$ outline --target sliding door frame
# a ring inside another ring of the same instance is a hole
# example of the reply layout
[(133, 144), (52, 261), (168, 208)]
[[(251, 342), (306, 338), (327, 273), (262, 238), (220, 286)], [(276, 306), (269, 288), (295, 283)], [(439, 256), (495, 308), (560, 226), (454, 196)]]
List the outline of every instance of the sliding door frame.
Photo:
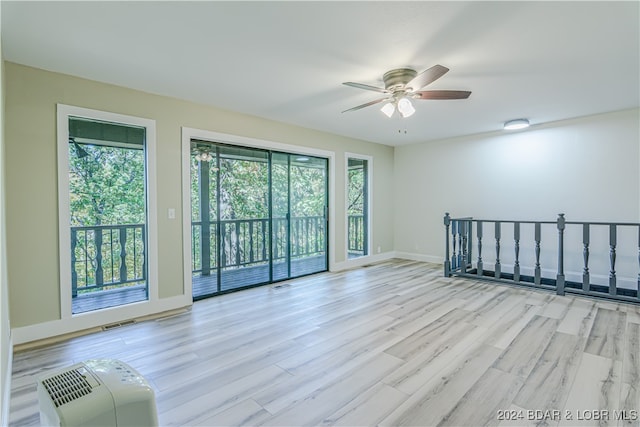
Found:
[(195, 139), (207, 142), (265, 150), (297, 155), (305, 155), (325, 158), (328, 160), (327, 179), (328, 227), (327, 234), (328, 270), (334, 269), (335, 261), (335, 245), (330, 236), (335, 235), (335, 200), (334, 191), (328, 191), (335, 187), (335, 152), (307, 147), (287, 144), (198, 129), (186, 127), (182, 127), (182, 205), (183, 239), (184, 293), (188, 296), (192, 295), (191, 249), (192, 245), (191, 226), (191, 199), (190, 184), (191, 140)]

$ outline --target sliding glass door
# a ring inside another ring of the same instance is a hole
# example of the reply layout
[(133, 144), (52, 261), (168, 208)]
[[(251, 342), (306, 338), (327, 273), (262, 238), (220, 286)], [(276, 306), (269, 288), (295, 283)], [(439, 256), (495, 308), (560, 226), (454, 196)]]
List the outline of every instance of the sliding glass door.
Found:
[(290, 156), (290, 227), (290, 240), (291, 268), (290, 277), (296, 277), (327, 269), (327, 258), (326, 254), (327, 240), (326, 212), (327, 202), (327, 159), (305, 156)]
[(327, 270), (327, 222), (326, 218), (327, 196), (327, 160), (323, 158), (282, 153), (272, 153), (272, 164), (273, 256), (273, 280), (281, 280)]
[(233, 290), (327, 270), (327, 159), (303, 156), (194, 140), (191, 144), (191, 207), (193, 294), (195, 299)]
[(273, 153), (271, 166), (272, 170), (272, 214), (273, 218), (272, 225), (272, 255), (273, 277), (274, 281), (286, 279), (290, 277), (291, 264), (290, 231), (290, 190), (289, 185), (290, 155), (281, 153)]
[(217, 202), (219, 211), (220, 267), (220, 290), (224, 291), (269, 282), (269, 177), (268, 152), (259, 150), (222, 146), (217, 146), (220, 164), (218, 174), (219, 190)]

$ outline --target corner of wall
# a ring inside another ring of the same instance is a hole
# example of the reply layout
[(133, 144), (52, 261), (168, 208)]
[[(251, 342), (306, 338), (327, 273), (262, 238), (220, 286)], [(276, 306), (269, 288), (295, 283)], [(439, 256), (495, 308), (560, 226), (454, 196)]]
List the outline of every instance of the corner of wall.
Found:
[[(5, 85), (4, 76), (4, 61), (1, 49), (1, 32), (0, 34), (0, 250), (0, 353), (0, 425), (8, 425), (9, 417), (9, 407), (11, 387), (12, 356), (13, 350), (11, 331), (9, 321), (8, 290), (8, 283), (6, 267), (5, 210), (5, 181), (4, 177), (5, 173), (4, 162), (4, 118), (5, 104), (4, 89)], [(0, 13), (0, 23), (1, 21), (1, 11)]]
[(440, 256), (427, 255), (407, 252), (397, 251), (395, 257), (407, 260), (423, 262), (429, 263), (438, 264), (442, 265), (444, 262), (444, 258)]
[(356, 258), (334, 263), (330, 268), (330, 272), (338, 272), (350, 269), (364, 266), (375, 262), (379, 262), (388, 260), (396, 257), (396, 252), (394, 251), (387, 252), (378, 254)]

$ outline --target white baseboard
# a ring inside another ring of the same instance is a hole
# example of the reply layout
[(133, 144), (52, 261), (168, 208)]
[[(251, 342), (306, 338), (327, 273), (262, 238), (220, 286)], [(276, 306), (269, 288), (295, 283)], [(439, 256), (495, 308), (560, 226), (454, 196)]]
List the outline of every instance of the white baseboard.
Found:
[(174, 297), (142, 302), (76, 315), (70, 317), (12, 329), (13, 342), (16, 346), (27, 343), (98, 328), (106, 325), (161, 313), (187, 307), (192, 305), (192, 299), (184, 294)]
[(444, 260), (443, 257), (397, 251), (392, 251), (370, 256), (351, 259), (346, 261), (334, 264), (330, 271), (335, 272), (346, 270), (346, 269), (355, 268), (375, 262), (383, 261), (394, 258), (398, 258), (407, 260), (432, 263), (439, 264), (443, 264)]
[(363, 266), (374, 262), (378, 262), (387, 260), (396, 257), (396, 253), (397, 252), (393, 251), (383, 253), (360, 257), (351, 259), (341, 262), (334, 263), (330, 270), (332, 272), (337, 272), (349, 269)]
[(396, 257), (404, 259), (409, 260), (424, 262), (439, 264), (444, 264), (444, 258), (439, 256), (426, 255), (406, 252), (396, 251)]
[(9, 426), (9, 415), (11, 392), (12, 365), (13, 355), (13, 346), (12, 337), (13, 336), (9, 335), (8, 349), (7, 366), (1, 368), (6, 370), (6, 376), (2, 385), (2, 400), (0, 403), (0, 426)]

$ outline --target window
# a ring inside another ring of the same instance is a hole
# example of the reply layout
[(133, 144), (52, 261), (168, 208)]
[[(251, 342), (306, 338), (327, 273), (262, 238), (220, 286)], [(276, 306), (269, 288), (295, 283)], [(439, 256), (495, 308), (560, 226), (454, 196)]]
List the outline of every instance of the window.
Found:
[(61, 279), (63, 314), (78, 314), (148, 300), (150, 293), (150, 265), (156, 263), (151, 258), (151, 243), (155, 238), (150, 222), (149, 172), (150, 168), (149, 156), (150, 142), (148, 136), (152, 121), (59, 105), (59, 121), (63, 126), (59, 140), (59, 166)]
[(370, 199), (369, 195), (370, 181), (369, 165), (372, 160), (368, 157), (347, 154), (347, 187), (346, 191), (347, 195), (347, 204), (346, 208), (347, 216), (347, 257), (350, 259), (365, 256), (370, 254), (370, 232), (369, 226), (370, 220), (369, 205)]

